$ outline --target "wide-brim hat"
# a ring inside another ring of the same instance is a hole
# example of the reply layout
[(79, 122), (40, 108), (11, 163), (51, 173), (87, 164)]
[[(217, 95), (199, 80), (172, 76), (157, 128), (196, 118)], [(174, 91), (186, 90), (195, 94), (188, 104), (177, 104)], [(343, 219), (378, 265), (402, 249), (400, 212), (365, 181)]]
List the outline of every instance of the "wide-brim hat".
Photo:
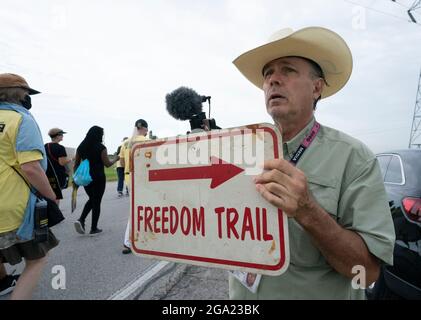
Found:
[(29, 95), (39, 94), (40, 92), (30, 87), (27, 82), (24, 78), (18, 75), (10, 73), (2, 73), (4, 74), (0, 74), (0, 88), (20, 88), (25, 89), (28, 91)]
[(351, 51), (345, 41), (336, 33), (323, 27), (308, 27), (294, 32), (293, 30), (289, 28), (280, 30), (271, 36), (267, 43), (244, 53), (234, 60), (233, 62), (243, 75), (256, 86), (262, 89), (264, 80), (262, 72), (265, 65), (270, 62), (279, 58), (292, 56), (297, 57), (303, 57), (311, 60), (317, 63), (321, 68), (324, 74), (327, 84), (324, 88), (322, 94), (322, 99), (334, 94), (340, 90), (348, 81), (352, 72), (353, 62)]

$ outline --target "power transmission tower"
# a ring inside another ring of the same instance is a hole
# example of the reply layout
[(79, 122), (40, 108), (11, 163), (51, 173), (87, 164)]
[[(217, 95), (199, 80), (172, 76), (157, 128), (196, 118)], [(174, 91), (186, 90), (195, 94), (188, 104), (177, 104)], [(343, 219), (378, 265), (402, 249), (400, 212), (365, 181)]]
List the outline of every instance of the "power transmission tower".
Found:
[(421, 0), (416, 0), (412, 6), (407, 12), (410, 17), (412, 21), (412, 22), (417, 23), (417, 21), (412, 13), (412, 11), (419, 9), (421, 6)]
[[(413, 16), (413, 11), (414, 11), (421, 8), (421, 0), (415, 0), (411, 7), (408, 8), (407, 12), (410, 18), (413, 23), (417, 23), (417, 21), (414, 15)], [(393, 0), (391, 1), (399, 4), (402, 5), (395, 0)]]
[(421, 70), (420, 73), (416, 98), (413, 120), (410, 138), (409, 144), (409, 148), (421, 148), (421, 139), (417, 139), (421, 137)]

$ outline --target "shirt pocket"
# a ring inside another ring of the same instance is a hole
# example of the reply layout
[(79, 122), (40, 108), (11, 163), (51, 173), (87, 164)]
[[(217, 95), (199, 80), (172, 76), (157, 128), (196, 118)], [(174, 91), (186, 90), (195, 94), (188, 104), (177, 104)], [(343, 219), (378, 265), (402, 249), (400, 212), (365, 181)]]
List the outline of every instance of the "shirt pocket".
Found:
[[(306, 267), (323, 267), (328, 264), (321, 252), (315, 245), (311, 236), (294, 219), (289, 219), (290, 250), (291, 262), (297, 266)], [(307, 174), (308, 187), (319, 205), (326, 211), (337, 221), (338, 197), (339, 192), (337, 180), (328, 177), (316, 176)]]
[(338, 220), (338, 209), (339, 191), (337, 179), (328, 177), (311, 175), (307, 175), (308, 187), (314, 197), (319, 205), (326, 211), (336, 220)]

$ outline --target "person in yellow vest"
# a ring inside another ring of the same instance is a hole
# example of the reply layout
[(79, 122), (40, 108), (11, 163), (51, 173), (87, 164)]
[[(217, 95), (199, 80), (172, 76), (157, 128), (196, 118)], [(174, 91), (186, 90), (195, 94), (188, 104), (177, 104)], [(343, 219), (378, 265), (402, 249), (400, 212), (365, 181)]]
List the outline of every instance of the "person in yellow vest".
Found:
[[(125, 182), (124, 166), (124, 162), (122, 165), (121, 161), (117, 161), (116, 164), (116, 169), (118, 180), (117, 188), (118, 196), (119, 197), (124, 197), (123, 190)], [(118, 148), (115, 154), (115, 155), (119, 155), (122, 147), (124, 144), (128, 139), (128, 137), (124, 137), (122, 141), (122, 143)], [(127, 183), (126, 185), (126, 196), (128, 196), (129, 195)]]
[(30, 96), (41, 92), (31, 88), (23, 77), (15, 74), (5, 73), (0, 75), (0, 233), (0, 264), (5, 263), (15, 265), (25, 260), (25, 267), (20, 277), (6, 274), (4, 266), (0, 266), (0, 293), (6, 294), (12, 291), (11, 299), (30, 299), (46, 265), (48, 252), (57, 246), (59, 242), (50, 230), (47, 241), (39, 242), (34, 238), (34, 220), (37, 197), (31, 192), (30, 187), (36, 190), (44, 197), (56, 201), (56, 196), (50, 185), (45, 172), (47, 168), (47, 158), (41, 132), (37, 123), (30, 111), (32, 105)]
[[(135, 143), (144, 141), (148, 140), (147, 136), (148, 130), (148, 125), (146, 121), (142, 119), (138, 119), (135, 123), (134, 135), (129, 139), (124, 142), (120, 150), (120, 161), (122, 166), (124, 166), (125, 182), (127, 186), (131, 186), (131, 175), (132, 169), (130, 166), (131, 162), (130, 155), (132, 147)], [(127, 254), (131, 253), (130, 232), (130, 214), (129, 216), (125, 233), (122, 253)]]

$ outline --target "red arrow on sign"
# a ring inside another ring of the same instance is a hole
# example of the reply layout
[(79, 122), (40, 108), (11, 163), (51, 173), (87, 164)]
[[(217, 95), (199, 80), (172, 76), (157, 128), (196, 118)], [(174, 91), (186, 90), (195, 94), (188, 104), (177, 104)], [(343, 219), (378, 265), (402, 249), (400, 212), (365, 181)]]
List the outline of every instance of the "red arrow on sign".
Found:
[(224, 183), (245, 170), (232, 164), (226, 162), (216, 157), (211, 157), (211, 166), (205, 166), (185, 168), (164, 169), (158, 170), (149, 170), (149, 182), (160, 181), (188, 180), (205, 179), (212, 179), (210, 188), (213, 189)]

